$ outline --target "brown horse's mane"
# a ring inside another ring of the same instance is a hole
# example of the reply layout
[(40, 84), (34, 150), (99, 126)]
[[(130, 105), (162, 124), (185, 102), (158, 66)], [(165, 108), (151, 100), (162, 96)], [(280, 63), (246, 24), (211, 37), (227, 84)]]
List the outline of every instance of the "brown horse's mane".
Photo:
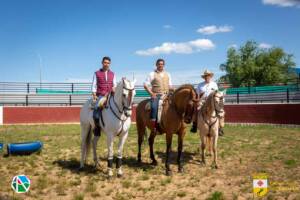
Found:
[(182, 85), (175, 90), (174, 93), (175, 94), (181, 90), (184, 89), (191, 89), (197, 94), (196, 90), (192, 84), (184, 84)]

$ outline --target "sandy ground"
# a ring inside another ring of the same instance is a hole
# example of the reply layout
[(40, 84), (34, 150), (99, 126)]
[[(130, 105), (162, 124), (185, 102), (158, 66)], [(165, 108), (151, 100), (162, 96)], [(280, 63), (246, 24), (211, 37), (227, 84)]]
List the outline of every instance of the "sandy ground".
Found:
[[(134, 125), (132, 128), (124, 149), (124, 178), (115, 177), (109, 180), (106, 174), (106, 136), (102, 136), (98, 144), (98, 154), (101, 160), (100, 165), (97, 169), (93, 169), (93, 161), (90, 153), (88, 163), (84, 171), (78, 171), (80, 154), (80, 125), (33, 125), (31, 126), (0, 126), (0, 141), (7, 143), (14, 142), (40, 140), (44, 142), (44, 147), (41, 153), (28, 156), (13, 156), (5, 157), (3, 151), (0, 160), (0, 199), (125, 199), (232, 199), (253, 199), (252, 175), (259, 173), (267, 173), (269, 183), (269, 193), (262, 199), (300, 199), (300, 128), (265, 126), (225, 126), (225, 136), (219, 138), (218, 148), (220, 169), (214, 169), (210, 167), (212, 157), (207, 156), (207, 163), (205, 167), (200, 163), (199, 144), (199, 135), (188, 132), (184, 142), (184, 150), (185, 172), (181, 174), (177, 172), (176, 158), (177, 154), (177, 138), (173, 136), (173, 143), (172, 164), (173, 176), (169, 177), (164, 175), (165, 145), (165, 135), (155, 137), (155, 152), (158, 162), (158, 166), (151, 166), (150, 163), (148, 146), (146, 141), (143, 146), (143, 164), (137, 164), (136, 160), (137, 146), (137, 134)], [(25, 173), (31, 180), (32, 184), (29, 192), (25, 194), (17, 194), (11, 189), (10, 184), (13, 176)], [(275, 188), (274, 183), (280, 183), (282, 188)]]

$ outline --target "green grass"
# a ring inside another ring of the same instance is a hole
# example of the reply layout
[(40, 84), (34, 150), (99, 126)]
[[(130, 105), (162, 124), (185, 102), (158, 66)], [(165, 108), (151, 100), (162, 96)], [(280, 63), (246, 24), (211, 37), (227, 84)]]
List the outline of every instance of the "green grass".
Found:
[(224, 200), (225, 199), (223, 193), (218, 191), (214, 192), (213, 192), (209, 198), (206, 199), (208, 200)]
[[(106, 137), (103, 133), (98, 143), (97, 150), (101, 167), (96, 170), (92, 168), (93, 163), (91, 151), (89, 155), (86, 170), (82, 172), (77, 172), (80, 156), (80, 125), (31, 125), (29, 126), (0, 126), (0, 141), (6, 143), (22, 142), (40, 140), (45, 144), (41, 153), (28, 156), (14, 156), (4, 157), (6, 147), (0, 154), (0, 172), (1, 176), (0, 183), (0, 198), (5, 195), (11, 198), (19, 198), (20, 196), (14, 195), (10, 187), (11, 178), (18, 174), (26, 174), (32, 181), (30, 193), (21, 196), (30, 199), (38, 198), (43, 199), (90, 199), (94, 198), (123, 199), (141, 198), (148, 199), (194, 199), (232, 199), (237, 198), (236, 193), (248, 200), (252, 194), (252, 174), (266, 172), (270, 180), (295, 182), (300, 185), (300, 166), (300, 128), (280, 127), (263, 125), (259, 126), (225, 126), (225, 137), (220, 137), (218, 143), (219, 167), (216, 171), (209, 168), (213, 157), (206, 157), (207, 163), (206, 167), (199, 164), (200, 156), (199, 149), (200, 143), (198, 134), (187, 133), (184, 140), (184, 162), (185, 174), (177, 173), (176, 157), (177, 153), (177, 136), (174, 134), (171, 158), (172, 177), (166, 177), (164, 164), (166, 143), (165, 142), (165, 135), (158, 135), (155, 139), (154, 148), (158, 166), (150, 166), (149, 149), (146, 139), (142, 147), (142, 165), (138, 165), (136, 161), (137, 151), (137, 132), (133, 124), (124, 147), (123, 169), (125, 176), (121, 179), (115, 178), (107, 180), (106, 171), (107, 167), (106, 158), (107, 154), (106, 145)], [(275, 197), (279, 196), (286, 198), (291, 194), (287, 192), (281, 193), (270, 190), (269, 195)], [(118, 140), (114, 141), (114, 149), (116, 153)]]

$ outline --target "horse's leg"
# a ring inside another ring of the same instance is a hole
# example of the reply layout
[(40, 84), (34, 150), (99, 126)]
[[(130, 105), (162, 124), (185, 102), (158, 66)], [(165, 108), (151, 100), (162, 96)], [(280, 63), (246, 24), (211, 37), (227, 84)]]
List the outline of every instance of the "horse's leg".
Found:
[(81, 170), (84, 166), (86, 162), (87, 153), (88, 149), (86, 148), (88, 148), (88, 144), (86, 143), (90, 142), (87, 140), (91, 139), (89, 137), (90, 132), (90, 128), (86, 126), (82, 125), (81, 128), (81, 157), (80, 168)]
[(99, 161), (97, 157), (97, 143), (100, 137), (101, 136), (95, 136), (94, 134), (93, 141), (93, 152), (94, 166), (97, 167), (99, 163)]
[(144, 140), (144, 136), (145, 134), (146, 128), (144, 124), (139, 124), (141, 123), (137, 122), (137, 126), (138, 138), (138, 154), (137, 159), (138, 157), (138, 162), (140, 163), (142, 162), (141, 157), (141, 147)]
[(183, 145), (183, 139), (185, 134), (184, 130), (180, 130), (178, 133), (178, 155), (177, 160), (178, 166), (178, 170), (181, 174), (183, 171), (183, 157), (182, 153)]
[(157, 161), (156, 161), (153, 148), (154, 142), (154, 141), (156, 134), (155, 132), (151, 131), (151, 133), (148, 140), (150, 149), (150, 157), (152, 161), (151, 165), (152, 164), (153, 165), (157, 165)]
[(206, 156), (211, 156), (212, 154), (212, 143), (211, 139), (212, 141), (211, 137), (207, 136), (206, 139), (206, 143), (207, 149)]
[(212, 144), (213, 148), (212, 146), (213, 152), (213, 164), (212, 166), (217, 169), (218, 168), (217, 161), (217, 144), (218, 134), (218, 130), (217, 130), (214, 135), (213, 138)]
[(168, 176), (172, 175), (172, 172), (170, 168), (170, 156), (171, 152), (172, 140), (172, 133), (168, 133), (167, 131), (166, 136), (167, 147), (166, 152), (166, 159), (165, 163), (166, 171), (166, 175)]
[(206, 138), (206, 136), (202, 133), (200, 134), (201, 144), (201, 150), (202, 164), (205, 165), (205, 154), (206, 140), (205, 136)]
[(123, 147), (128, 135), (128, 132), (126, 133), (122, 136), (119, 138), (118, 151), (117, 158), (116, 162), (117, 174), (118, 177), (122, 177), (123, 173), (122, 168), (122, 159)]
[(107, 135), (107, 139), (108, 155), (108, 161), (107, 159), (108, 167), (108, 176), (111, 177), (113, 176), (113, 168), (112, 170), (113, 166), (113, 137), (115, 137), (111, 134), (112, 135), (108, 134)]

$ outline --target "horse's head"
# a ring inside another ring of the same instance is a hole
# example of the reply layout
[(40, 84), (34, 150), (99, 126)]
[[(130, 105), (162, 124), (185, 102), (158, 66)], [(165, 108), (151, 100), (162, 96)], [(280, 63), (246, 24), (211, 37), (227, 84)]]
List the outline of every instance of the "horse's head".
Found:
[(132, 107), (133, 99), (135, 95), (135, 84), (136, 80), (132, 81), (129, 80), (125, 78), (122, 78), (121, 82), (118, 84), (116, 90), (116, 94), (115, 94), (119, 108), (122, 108), (126, 117), (130, 117), (132, 114)]
[(220, 91), (216, 90), (215, 92), (214, 90), (214, 97), (213, 95), (214, 101), (214, 106), (216, 111), (223, 111), (224, 109), (224, 93)]
[(193, 89), (191, 89), (190, 97), (186, 105), (185, 111), (184, 118), (185, 123), (191, 123), (192, 120), (194, 115), (195, 114), (197, 113), (197, 109), (199, 102), (198, 96), (196, 91)]
[(177, 111), (177, 112), (182, 114), (184, 122), (187, 123), (191, 123), (193, 116), (197, 109), (199, 100), (198, 100), (196, 91), (192, 85), (187, 84), (178, 88), (174, 93), (174, 99)]

